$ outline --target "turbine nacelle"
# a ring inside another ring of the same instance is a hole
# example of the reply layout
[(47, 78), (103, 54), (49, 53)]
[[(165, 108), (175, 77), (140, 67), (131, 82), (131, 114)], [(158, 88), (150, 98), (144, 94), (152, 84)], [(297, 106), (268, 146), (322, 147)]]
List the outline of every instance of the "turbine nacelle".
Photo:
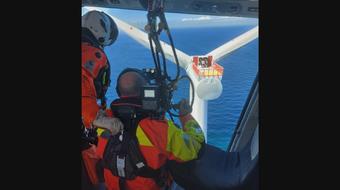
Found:
[(223, 88), (221, 81), (223, 74), (223, 67), (218, 64), (213, 60), (213, 56), (209, 55), (207, 56), (193, 56), (191, 65), (188, 67), (186, 71), (190, 77), (193, 81), (195, 89), (197, 96), (203, 100), (212, 100), (217, 98), (221, 95)]

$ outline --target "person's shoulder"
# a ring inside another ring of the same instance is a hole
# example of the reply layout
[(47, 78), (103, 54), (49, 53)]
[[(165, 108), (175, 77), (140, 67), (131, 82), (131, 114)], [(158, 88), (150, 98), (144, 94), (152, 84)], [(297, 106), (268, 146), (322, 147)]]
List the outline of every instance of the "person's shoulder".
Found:
[(168, 127), (168, 120), (166, 119), (153, 119), (149, 117), (147, 117), (143, 119), (139, 122), (140, 124), (140, 125), (144, 126), (148, 126), (152, 127), (153, 126), (157, 126), (155, 125), (162, 127)]

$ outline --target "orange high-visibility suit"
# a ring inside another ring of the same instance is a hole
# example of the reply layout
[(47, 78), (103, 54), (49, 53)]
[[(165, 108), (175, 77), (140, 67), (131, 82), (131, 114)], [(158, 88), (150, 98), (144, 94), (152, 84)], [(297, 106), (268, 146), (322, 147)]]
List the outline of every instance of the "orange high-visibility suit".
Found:
[[(98, 111), (100, 107), (97, 103), (97, 95), (95, 86), (94, 81), (98, 76), (101, 70), (109, 67), (106, 55), (101, 49), (92, 46), (88, 43), (82, 43), (82, 71), (81, 75), (82, 89), (82, 99), (81, 97), (82, 105), (81, 111), (83, 124), (84, 124), (86, 128), (92, 128), (91, 124), (95, 119)], [(96, 149), (95, 145), (89, 145), (88, 149), (82, 150), (82, 156), (85, 167), (89, 178), (92, 184), (94, 185), (98, 183), (98, 177), (96, 173), (96, 164), (99, 158), (96, 154)]]

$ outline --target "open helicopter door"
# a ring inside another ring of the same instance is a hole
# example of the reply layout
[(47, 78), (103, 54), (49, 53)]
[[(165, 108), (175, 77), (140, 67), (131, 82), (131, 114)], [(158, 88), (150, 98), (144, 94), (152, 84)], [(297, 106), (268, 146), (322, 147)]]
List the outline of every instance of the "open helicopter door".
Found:
[(250, 92), (231, 141), (227, 151), (224, 151), (213, 146), (206, 144), (200, 153), (200, 158), (196, 160), (183, 163), (170, 162), (169, 164), (171, 172), (176, 182), (180, 187), (173, 188), (177, 190), (183, 189), (188, 190), (193, 190), (197, 189), (204, 190), (240, 190), (244, 189), (251, 190), (259, 190), (258, 164), (259, 141), (258, 104), (258, 77), (256, 77)]

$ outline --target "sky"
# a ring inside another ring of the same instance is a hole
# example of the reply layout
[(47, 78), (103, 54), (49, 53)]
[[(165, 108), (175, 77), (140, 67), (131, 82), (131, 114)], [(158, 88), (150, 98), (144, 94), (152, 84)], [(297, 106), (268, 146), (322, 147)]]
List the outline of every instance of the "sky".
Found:
[[(215, 26), (238, 25), (258, 25), (258, 19), (254, 18), (246, 18), (234, 17), (220, 16), (198, 15), (189, 14), (169, 13), (165, 13), (168, 23), (171, 28), (196, 27), (210, 27)], [(119, 9), (112, 9), (92, 7), (82, 7), (82, 14), (83, 14), (90, 10), (99, 10), (103, 11), (124, 21), (130, 24), (139, 28), (144, 28), (147, 20), (146, 15), (146, 11), (127, 10)]]

